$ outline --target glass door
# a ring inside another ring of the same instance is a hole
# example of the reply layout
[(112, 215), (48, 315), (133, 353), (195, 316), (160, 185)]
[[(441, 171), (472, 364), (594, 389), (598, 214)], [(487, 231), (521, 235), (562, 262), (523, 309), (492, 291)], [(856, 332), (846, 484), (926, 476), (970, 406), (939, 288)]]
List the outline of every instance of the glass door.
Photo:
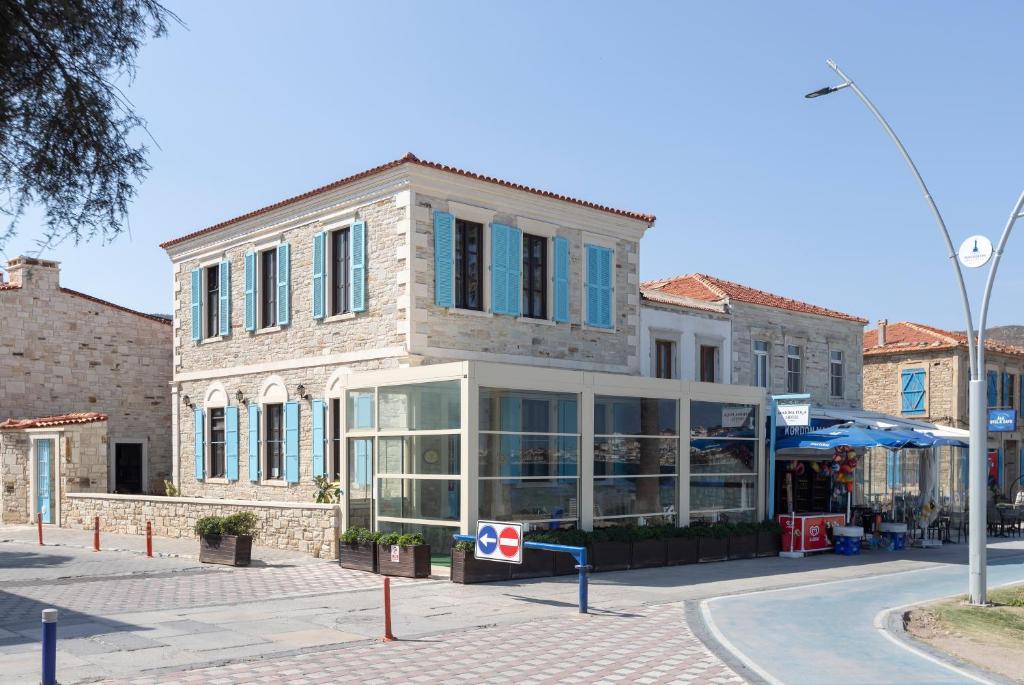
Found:
[(53, 524), (53, 479), (52, 475), (54, 444), (54, 439), (42, 439), (34, 441), (36, 462), (36, 510), (43, 523)]
[(347, 493), (348, 511), (347, 528), (360, 527), (373, 530), (373, 483), (374, 479), (373, 466), (373, 438), (350, 438), (348, 444), (348, 488)]

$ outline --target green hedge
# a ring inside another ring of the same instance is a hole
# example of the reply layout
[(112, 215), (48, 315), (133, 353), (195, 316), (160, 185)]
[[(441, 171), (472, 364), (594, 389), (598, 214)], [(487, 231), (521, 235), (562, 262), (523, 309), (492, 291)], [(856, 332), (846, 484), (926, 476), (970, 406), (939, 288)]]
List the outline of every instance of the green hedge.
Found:
[(256, 537), (256, 531), (257, 517), (252, 512), (240, 512), (226, 516), (210, 516), (199, 518), (194, 526), (194, 531), (199, 537), (224, 535)]

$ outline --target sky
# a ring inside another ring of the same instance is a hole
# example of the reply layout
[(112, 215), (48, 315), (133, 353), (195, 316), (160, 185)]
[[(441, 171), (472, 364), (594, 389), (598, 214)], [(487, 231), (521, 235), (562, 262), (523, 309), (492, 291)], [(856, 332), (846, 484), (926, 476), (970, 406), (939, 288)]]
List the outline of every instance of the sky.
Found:
[[(831, 56), (877, 104), (909, 148), (942, 211), (955, 244), (976, 232), (997, 239), (1024, 184), (1020, 32), (1024, 2), (514, 2), (168, 2), (186, 24), (144, 46), (128, 94), (156, 143), (148, 156), (153, 168), (129, 211), (130, 232), (110, 244), (62, 245), (43, 256), (62, 261), (62, 284), (145, 312), (171, 311), (170, 263), (160, 243), (412, 152), (427, 159), (624, 209), (654, 213), (658, 220), (641, 242), (641, 279), (702, 272), (875, 320), (911, 320), (957, 330), (965, 324), (945, 246), (920, 193), (892, 143), (850, 89), (809, 101), (802, 94), (839, 81), (824, 62)], [(1024, 323), (1024, 224), (1008, 245), (992, 300), (989, 325)], [(29, 214), (4, 256), (33, 252), (39, 219)], [(977, 312), (987, 267), (965, 274)]]

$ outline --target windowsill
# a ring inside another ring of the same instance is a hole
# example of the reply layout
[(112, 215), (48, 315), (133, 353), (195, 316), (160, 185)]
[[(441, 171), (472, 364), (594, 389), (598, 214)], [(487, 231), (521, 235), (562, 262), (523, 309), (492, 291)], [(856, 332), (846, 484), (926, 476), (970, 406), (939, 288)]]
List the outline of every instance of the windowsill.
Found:
[(327, 317), (323, 319), (323, 323), (328, 323), (351, 320), (356, 318), (356, 312), (345, 312), (343, 313), (334, 315)]
[(290, 484), (286, 480), (282, 479), (263, 479), (259, 481), (259, 485), (264, 485), (274, 487), (288, 487)]
[(568, 324), (568, 322), (557, 322), (553, 320), (522, 316), (516, 318), (518, 322), (549, 326), (556, 326), (561, 323)]
[(205, 478), (205, 483), (210, 484), (227, 484), (230, 482), (224, 477), (211, 477), (206, 479)]
[(273, 326), (271, 327), (261, 328), (256, 330), (254, 333), (257, 335), (267, 334), (281, 331), (283, 327), (279, 326)]
[(616, 333), (616, 329), (613, 327), (609, 328), (594, 326), (584, 323), (581, 325), (583, 330), (604, 333), (608, 334), (612, 334)]
[(452, 307), (445, 310), (450, 314), (448, 315), (462, 315), (475, 317), (490, 318), (494, 318), (494, 313), (486, 311)]
[(204, 340), (199, 341), (202, 346), (209, 343), (215, 343), (224, 340), (224, 336), (215, 336), (213, 337), (209, 337), (202, 339)]

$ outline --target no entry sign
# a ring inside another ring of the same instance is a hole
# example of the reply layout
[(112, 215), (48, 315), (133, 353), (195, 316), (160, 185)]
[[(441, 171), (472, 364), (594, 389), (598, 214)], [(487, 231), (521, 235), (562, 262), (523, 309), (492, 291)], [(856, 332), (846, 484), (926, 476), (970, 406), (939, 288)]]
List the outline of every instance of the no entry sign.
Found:
[(523, 524), (492, 521), (478, 521), (475, 552), (475, 558), (521, 564), (522, 560)]

